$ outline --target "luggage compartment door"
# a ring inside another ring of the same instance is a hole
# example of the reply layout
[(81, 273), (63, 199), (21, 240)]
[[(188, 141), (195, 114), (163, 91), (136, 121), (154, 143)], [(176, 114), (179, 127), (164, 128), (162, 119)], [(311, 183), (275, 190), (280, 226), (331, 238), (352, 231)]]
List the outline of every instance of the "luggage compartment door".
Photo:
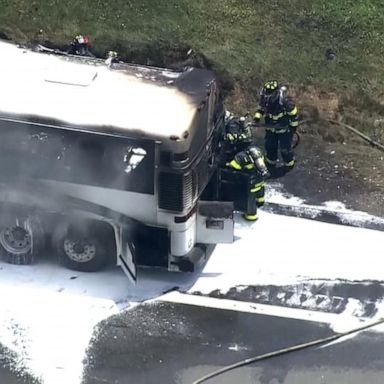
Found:
[(117, 245), (117, 265), (120, 266), (129, 279), (133, 284), (136, 284), (137, 279), (136, 256), (136, 252), (134, 243), (132, 240), (131, 232), (127, 229), (129, 228), (120, 227), (120, 234)]
[(231, 243), (234, 241), (234, 229), (233, 206), (233, 202), (211, 201), (200, 201), (197, 208), (196, 237), (196, 242), (206, 244)]

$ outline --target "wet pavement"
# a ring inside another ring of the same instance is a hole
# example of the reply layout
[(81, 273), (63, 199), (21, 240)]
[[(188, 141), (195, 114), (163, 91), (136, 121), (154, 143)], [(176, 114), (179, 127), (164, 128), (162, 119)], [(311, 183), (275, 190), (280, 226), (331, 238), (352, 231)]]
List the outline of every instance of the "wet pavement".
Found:
[(39, 384), (38, 380), (30, 376), (29, 374), (14, 367), (14, 363), (18, 360), (16, 356), (11, 352), (0, 344), (0, 384)]
[(259, 363), (255, 371), (257, 378), (253, 383), (268, 384), (359, 384), (364, 383), (375, 384), (379, 384), (383, 383), (384, 371), (384, 360), (382, 357), (384, 350), (384, 337), (382, 333), (366, 332), (358, 335), (354, 338), (329, 346), (297, 352), (273, 359), (266, 362)]
[(30, 384), (25, 379), (19, 378), (13, 373), (12, 373), (10, 369), (5, 366), (5, 367), (0, 366), (0, 382), (4, 384), (26, 384), (24, 383)]
[(282, 184), (287, 192), (304, 199), (306, 203), (318, 205), (328, 201), (338, 201), (345, 204), (347, 208), (366, 212), (377, 216), (384, 217), (384, 152), (359, 142), (335, 143), (326, 142), (316, 135), (304, 134), (296, 151), (297, 163), (294, 170), (275, 180), (271, 180), (271, 184)]
[[(251, 357), (280, 349), (334, 335), (334, 331), (325, 323), (246, 312), (240, 309), (232, 310), (161, 301), (155, 301), (143, 304), (115, 315), (100, 323), (87, 352), (83, 384), (144, 384), (160, 383), (191, 384), (200, 377), (225, 366)], [(243, 384), (360, 384), (363, 380), (370, 384), (381, 384), (384, 371), (384, 337), (383, 333), (365, 332), (348, 339), (341, 339), (333, 344), (293, 353), (234, 370), (208, 382), (212, 384), (227, 384), (239, 382)], [(310, 296), (309, 292), (329, 297), (350, 298), (365, 300), (380, 300), (383, 293), (383, 285), (376, 283), (340, 284), (332, 287), (328, 282), (317, 282), (311, 285), (287, 286), (278, 290), (275, 286), (260, 286), (232, 289), (226, 295), (210, 294), (217, 297), (216, 304), (229, 299), (234, 302), (261, 303), (269, 296), (270, 303), (296, 308), (281, 300), (282, 289)], [(35, 384), (39, 382), (22, 373), (12, 375), (9, 363), (13, 363), (8, 351), (0, 349), (0, 384)], [(336, 314), (340, 313), (340, 307), (329, 307), (322, 311)], [(306, 301), (302, 295), (302, 310)]]
[[(109, 319), (101, 324), (97, 339), (92, 343), (88, 352), (86, 374), (83, 384), (115, 383), (113, 384), (189, 383), (212, 370), (258, 354), (329, 336), (334, 333), (329, 327), (321, 324), (298, 320), (274, 317), (228, 310), (201, 307), (184, 304), (161, 303), (145, 304), (131, 311), (124, 312)], [(222, 379), (212, 382), (223, 383)], [(245, 383), (246, 377), (240, 376)]]
[(29, 376), (19, 376), (12, 371), (9, 367), (5, 365), (6, 366), (0, 366), (0, 383), (3, 384), (40, 384), (39, 381)]
[[(88, 363), (84, 384), (99, 384), (104, 383), (125, 384), (134, 383), (141, 384), (164, 383), (191, 384), (200, 377), (222, 367), (257, 355), (332, 335), (331, 329), (322, 324), (305, 321), (233, 311), (192, 306), (184, 304), (157, 303), (148, 304), (110, 319), (102, 324), (98, 338), (91, 346), (88, 353)], [(384, 337), (382, 333), (365, 332), (346, 340), (289, 354), (237, 369), (209, 381), (209, 383), (226, 384), (240, 382), (244, 384), (359, 384), (363, 381), (372, 384), (381, 384), (384, 371), (384, 361), (382, 357), (384, 350)]]

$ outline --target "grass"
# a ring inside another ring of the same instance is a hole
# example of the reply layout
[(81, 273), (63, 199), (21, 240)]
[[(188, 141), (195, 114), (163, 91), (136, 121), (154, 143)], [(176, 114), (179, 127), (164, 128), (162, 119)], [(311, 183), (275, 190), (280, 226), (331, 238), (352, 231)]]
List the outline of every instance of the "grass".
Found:
[[(380, 0), (142, 0), (84, 0), (80, 1), (56, 0), (0, 0), (0, 30), (15, 41), (47, 41), (59, 45), (68, 43), (75, 34), (84, 33), (90, 36), (94, 51), (101, 55), (114, 47), (127, 59), (154, 64), (167, 65), (170, 61), (180, 59), (190, 47), (202, 54), (214, 69), (250, 95), (254, 94), (264, 79), (277, 78), (296, 88), (312, 86), (317, 89), (336, 92), (353, 104), (355, 94), (372, 101), (368, 104), (374, 109), (380, 110), (380, 105), (374, 101), (383, 96), (384, 82), (384, 3)], [(335, 60), (327, 60), (325, 53), (330, 47), (336, 54)]]

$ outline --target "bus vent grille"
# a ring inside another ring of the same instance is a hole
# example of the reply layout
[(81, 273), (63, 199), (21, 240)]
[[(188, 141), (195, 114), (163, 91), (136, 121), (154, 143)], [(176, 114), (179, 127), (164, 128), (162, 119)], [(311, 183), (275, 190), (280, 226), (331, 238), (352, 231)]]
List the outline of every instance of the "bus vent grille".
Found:
[(159, 189), (158, 194), (159, 204), (159, 208), (179, 212), (192, 208), (193, 201), (192, 178), (191, 172), (185, 175), (167, 172), (160, 172), (159, 177)]

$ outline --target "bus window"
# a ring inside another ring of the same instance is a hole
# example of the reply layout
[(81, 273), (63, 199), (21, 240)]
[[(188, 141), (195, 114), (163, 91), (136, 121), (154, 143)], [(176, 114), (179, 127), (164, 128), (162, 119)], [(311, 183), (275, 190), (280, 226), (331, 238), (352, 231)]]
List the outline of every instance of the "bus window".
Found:
[(126, 165), (124, 172), (129, 173), (135, 169), (143, 160), (147, 153), (143, 148), (127, 147), (127, 151), (125, 155), (124, 156), (123, 160)]

